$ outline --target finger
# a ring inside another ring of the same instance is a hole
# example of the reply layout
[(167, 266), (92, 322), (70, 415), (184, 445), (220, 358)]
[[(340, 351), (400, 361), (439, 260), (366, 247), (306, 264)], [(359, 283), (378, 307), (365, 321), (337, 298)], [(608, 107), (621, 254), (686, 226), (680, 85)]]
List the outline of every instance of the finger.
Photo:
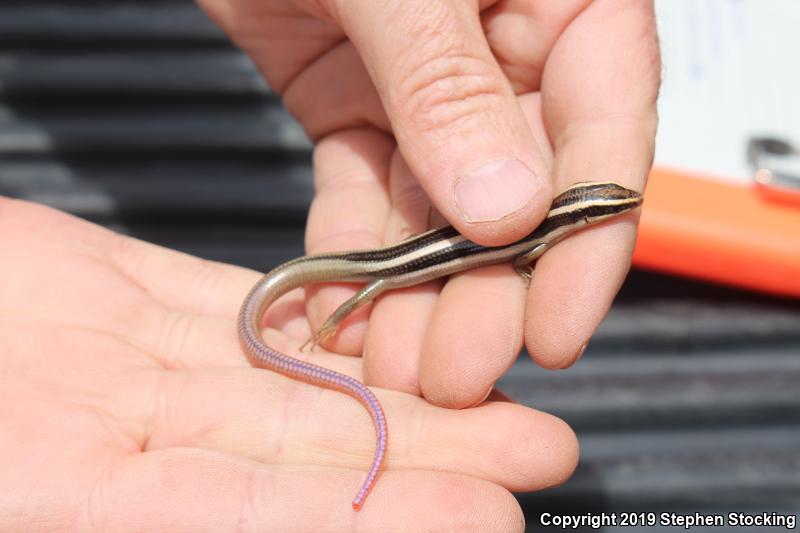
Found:
[(493, 388), (489, 394), (486, 399), (487, 402), (493, 401), (498, 402), (504, 402), (517, 404), (518, 402), (513, 398), (506, 393), (499, 389)]
[[(419, 395), (419, 364), (425, 334), (442, 285), (441, 281), (433, 281), (425, 284), (405, 289), (395, 290), (383, 295), (374, 305), (371, 313), (364, 354), (364, 368), (365, 382), (370, 385)], [(429, 200), (399, 153), (395, 152), (390, 169), (389, 192), (392, 208), (387, 219), (384, 231), (384, 243), (399, 242), (412, 236), (421, 234), (430, 227), (431, 204)]]
[(260, 276), (252, 270), (207, 260), (123, 235), (115, 235), (106, 249), (108, 259), (128, 281), (139, 287), (143, 294), (155, 300), (168, 309), (196, 315), (207, 315), (225, 318), (235, 317), (247, 292)]
[[(451, 278), (437, 303), (425, 337), (419, 378), (425, 398), (438, 405), (459, 408), (477, 404), (485, 397), (494, 382), (513, 362), (521, 348), (526, 287), (517, 273), (506, 265), (464, 273)], [(546, 133), (542, 125), (540, 98), (537, 93), (519, 97), (521, 106), (529, 118), (533, 132), (540, 146), (548, 148), (544, 155), (548, 161), (552, 158)]]
[[(365, 129), (348, 131), (326, 137), (315, 148), (314, 164), (316, 195), (309, 214), (306, 232), (306, 247), (309, 254), (377, 247), (383, 243), (383, 230), (389, 210), (387, 187), (388, 169), (394, 145), (388, 137), (375, 131)], [(308, 288), (306, 292), (308, 314), (312, 329), (317, 330), (338, 306), (355, 293), (354, 286), (339, 284)], [(326, 346), (336, 352), (354, 354), (361, 353), (366, 322), (367, 310), (363, 308), (347, 318)]]
[(428, 2), (424, 0), (396, 3), (364, 1), (336, 1), (336, 17), (358, 50), (377, 89), (404, 157), (439, 211), (466, 236), (482, 244), (490, 245), (511, 242), (524, 236), (542, 220), (552, 197), (548, 169), (514, 96), (514, 92), (491, 53), (480, 24), (478, 2)]
[[(332, 133), (355, 127), (370, 125), (387, 133), (391, 133), (391, 127), (376, 90), (356, 50), (350, 41), (344, 40), (333, 47), (317, 60), (308, 62), (285, 89), (283, 96), (283, 102), (286, 107), (300, 122), (311, 139), (318, 140)], [(326, 87), (321, 92), (320, 87)]]
[(440, 528), (442, 524), (457, 524), (462, 531), (523, 531), (524, 525), (521, 510), (512, 495), (496, 485), (470, 477), (434, 472), (385, 472), (362, 510), (355, 514), (349, 503), (361, 480), (359, 472), (340, 469), (322, 469), (308, 466), (288, 467), (265, 465), (227, 454), (205, 450), (183, 448), (132, 455), (113, 464), (93, 485), (80, 514), (82, 529), (106, 531), (182, 531), (211, 532), (249, 530), (290, 532), (319, 531), (425, 531)]
[(419, 372), (420, 387), (425, 398), (437, 405), (452, 408), (461, 408), (481, 403), (490, 392), (495, 382), (513, 363), (522, 346), (523, 338), (523, 323), (526, 286), (509, 265), (497, 265), (464, 273), (450, 279), (443, 290), (430, 322)]
[(339, 26), (317, 6), (311, 5), (298, 6), (290, 2), (277, 7), (239, 2), (235, 5), (227, 0), (200, 0), (199, 4), (236, 43), (245, 50), (267, 80), (271, 89), (282, 96), (283, 104), (301, 123), (309, 137), (315, 141), (334, 132), (369, 124), (390, 133), (391, 128), (374, 86), (358, 54)]
[(271, 89), (282, 94), (302, 72), (308, 66), (318, 62), (324, 62), (327, 53), (343, 40), (344, 36), (340, 28), (312, 6), (297, 5), (303, 2), (285, 2), (278, 5), (226, 0), (199, 0), (198, 4), (213, 21), (240, 47), (245, 49), (267, 80)]
[[(248, 369), (231, 369), (223, 371), (172, 372), (164, 375), (152, 402), (153, 410), (147, 425), (153, 430), (147, 440), (148, 450), (181, 446), (200, 447), (240, 454), (266, 463), (322, 466), (366, 470), (374, 452), (374, 430), (363, 407), (347, 395), (293, 380), (266, 371), (258, 372)], [(577, 442), (571, 429), (557, 418), (519, 405), (491, 402), (472, 409), (458, 411), (434, 407), (418, 397), (375, 389), (386, 413), (390, 435), (386, 470), (437, 470), (479, 477), (513, 490), (533, 490), (563, 482), (571, 473), (577, 461)]]
[(364, 360), (364, 380), (369, 385), (419, 395), (420, 391), (419, 378), (419, 368), (426, 329), (431, 322), (441, 283), (434, 281), (415, 287), (393, 291), (381, 297), (373, 307), (365, 345)]
[(544, 69), (549, 53), (566, 26), (589, 4), (591, 0), (578, 0), (566, 2), (553, 2), (546, 0), (507, 0), (493, 6), (482, 13), (481, 18), (488, 43), (498, 62), (517, 94), (539, 90)]
[[(596, 1), (571, 23), (552, 50), (542, 88), (544, 117), (555, 148), (554, 176), (559, 190), (576, 181), (612, 180), (641, 191), (652, 161), (655, 129), (657, 120), (655, 107), (660, 71), (652, 4), (647, 2), (618, 2)], [(628, 214), (605, 225), (575, 235), (552, 249), (539, 261), (529, 294), (526, 322), (526, 342), (529, 351), (537, 362), (548, 368), (562, 368), (574, 362), (603, 317), (628, 270), (635, 237), (635, 214)]]

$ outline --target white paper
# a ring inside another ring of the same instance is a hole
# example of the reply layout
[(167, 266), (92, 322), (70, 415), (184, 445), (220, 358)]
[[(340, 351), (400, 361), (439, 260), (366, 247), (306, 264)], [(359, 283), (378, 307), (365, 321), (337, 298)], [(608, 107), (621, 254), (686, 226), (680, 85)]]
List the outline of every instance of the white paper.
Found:
[(663, 84), (659, 101), (660, 124), (657, 136), (656, 163), (690, 170), (736, 182), (750, 182), (753, 172), (746, 159), (747, 141), (753, 136), (774, 136), (800, 146), (800, 0), (657, 0), (655, 4), (661, 43), (663, 67)]

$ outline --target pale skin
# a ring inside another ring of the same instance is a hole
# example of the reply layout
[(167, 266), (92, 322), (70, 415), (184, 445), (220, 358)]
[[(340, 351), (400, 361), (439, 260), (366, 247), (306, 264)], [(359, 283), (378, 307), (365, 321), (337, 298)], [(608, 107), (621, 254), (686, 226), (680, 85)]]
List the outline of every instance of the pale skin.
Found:
[[(317, 145), (315, 156), (316, 195), (308, 221), (307, 252), (315, 253), (372, 247), (395, 242), (436, 225), (450, 223), (474, 241), (488, 246), (509, 243), (528, 233), (544, 216), (554, 193), (577, 181), (610, 180), (641, 191), (653, 157), (660, 64), (652, 4), (644, 0), (531, 0), (432, 2), (428, 0), (199, 0), (202, 7), (246, 50)], [(573, 365), (607, 311), (629, 267), (638, 216), (636, 212), (578, 234), (544, 255), (528, 288), (509, 265), (464, 273), (447, 281), (390, 293), (344, 323), (338, 334), (322, 345), (339, 353), (364, 354), (364, 376), (367, 384), (423, 396), (434, 404), (458, 409), (477, 404), (489, 395), (495, 381), (508, 369), (524, 344), (537, 363), (552, 370)], [(516, 159), (530, 172), (525, 180), (510, 179), (505, 166), (477, 187), (478, 205), (469, 210), (459, 185), (465, 176), (483, 163)], [(354, 287), (330, 286), (309, 291), (305, 309), (316, 330), (335, 308), (354, 293)]]
[[(563, 482), (577, 463), (577, 443), (571, 430), (556, 417), (505, 401), (489, 401), (469, 410), (447, 410), (405, 393), (375, 389), (390, 421), (389, 463), (364, 508), (356, 514), (349, 504), (371, 459), (375, 436), (363, 408), (350, 397), (250, 367), (239, 346), (234, 325), (240, 301), (260, 274), (241, 268), (209, 262), (119, 235), (48, 208), (0, 197), (0, 398), (0, 531), (345, 531), (356, 528), (362, 531), (523, 531), (522, 514), (509, 490), (533, 490)], [(302, 308), (301, 294), (295, 294), (270, 311), (268, 341), (282, 351), (363, 379), (362, 359), (318, 351), (311, 355), (298, 353), (299, 340), (310, 333)]]
[[(0, 198), (0, 418), (0, 530), (179, 531), (343, 531), (355, 528), (366, 531), (523, 531), (522, 513), (510, 492), (540, 489), (566, 481), (577, 463), (578, 447), (573, 431), (555, 417), (487, 395), (524, 344), (545, 368), (562, 368), (572, 364), (606, 311), (627, 270), (635, 232), (635, 215), (573, 236), (543, 257), (529, 290), (509, 266), (464, 273), (447, 282), (391, 293), (351, 319), (325, 348), (300, 354), (298, 347), (354, 288), (326, 287), (281, 301), (269, 314), (266, 340), (278, 350), (354, 376), (373, 386), (386, 411), (390, 432), (388, 465), (362, 511), (354, 514), (349, 504), (371, 458), (374, 434), (362, 407), (346, 396), (249, 367), (236, 338), (235, 320), (239, 304), (259, 273), (201, 260), (130, 239), (42, 207)], [(506, 2), (203, 0), (202, 6), (252, 57), (317, 144), (315, 151), (316, 196), (309, 220), (307, 246), (310, 253), (369, 247), (392, 242), (446, 221), (474, 240), (488, 245), (514, 241), (539, 223), (553, 194), (573, 181), (603, 179), (641, 190), (652, 157), (659, 64), (651, 5), (644, 1)], [(520, 160), (533, 181), (506, 183), (500, 189), (526, 191), (521, 204), (506, 199), (469, 210), (457, 190), (465, 175), (485, 162)]]

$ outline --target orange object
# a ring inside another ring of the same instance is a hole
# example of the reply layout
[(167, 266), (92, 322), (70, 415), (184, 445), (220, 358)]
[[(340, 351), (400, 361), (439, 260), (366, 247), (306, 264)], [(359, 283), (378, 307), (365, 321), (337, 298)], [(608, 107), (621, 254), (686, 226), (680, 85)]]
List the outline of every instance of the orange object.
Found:
[(675, 170), (657, 168), (652, 170), (648, 182), (633, 260), (635, 266), (707, 280), (785, 296), (800, 297), (800, 208), (786, 203), (773, 202), (756, 192), (755, 187), (738, 186), (696, 176)]
[(757, 191), (768, 200), (772, 201), (785, 203), (794, 205), (796, 208), (800, 208), (800, 189), (787, 187), (774, 178), (774, 174), (769, 170), (765, 168), (760, 168), (755, 175), (755, 186)]

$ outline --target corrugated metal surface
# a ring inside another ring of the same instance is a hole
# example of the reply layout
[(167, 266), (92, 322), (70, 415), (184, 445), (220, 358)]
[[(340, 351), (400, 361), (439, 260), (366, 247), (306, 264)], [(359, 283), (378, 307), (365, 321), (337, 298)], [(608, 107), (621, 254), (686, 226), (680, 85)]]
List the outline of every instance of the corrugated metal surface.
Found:
[[(204, 257), (264, 269), (301, 253), (303, 221), (311, 194), (309, 142), (261, 80), (251, 63), (188, 1), (114, 2), (89, 1), (5, 2), (0, 5), (0, 193), (40, 201), (137, 236)], [(570, 371), (549, 373), (522, 359), (502, 382), (502, 387), (524, 403), (561, 415), (577, 429), (582, 443), (582, 462), (574, 478), (561, 488), (519, 497), (533, 526), (541, 511), (715, 510), (795, 510), (800, 508), (800, 306), (795, 303), (635, 271), (582, 361)]]

